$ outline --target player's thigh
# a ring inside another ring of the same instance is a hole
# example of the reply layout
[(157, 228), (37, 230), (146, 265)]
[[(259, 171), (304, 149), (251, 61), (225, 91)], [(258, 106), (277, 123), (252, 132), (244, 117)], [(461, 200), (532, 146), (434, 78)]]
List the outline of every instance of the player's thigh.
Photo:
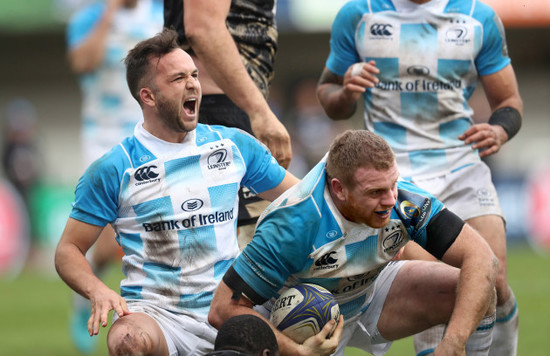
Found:
[(110, 351), (119, 350), (123, 352), (129, 352), (139, 354), (141, 351), (146, 353), (151, 352), (157, 355), (169, 355), (167, 343), (162, 330), (156, 321), (150, 316), (144, 313), (136, 312), (117, 319), (110, 328), (107, 339), (107, 343)]
[(409, 336), (435, 325), (447, 322), (453, 310), (456, 296), (456, 288), (460, 271), (456, 268), (440, 262), (418, 261), (408, 261), (405, 265), (401, 268), (395, 278), (387, 296), (378, 323), (378, 329), (383, 337), (389, 340), (394, 340)]
[(505, 265), (506, 257), (506, 236), (504, 222), (500, 216), (496, 215), (485, 215), (469, 219), (466, 222), (476, 230), (486, 240), (493, 251), (498, 258), (500, 263)]

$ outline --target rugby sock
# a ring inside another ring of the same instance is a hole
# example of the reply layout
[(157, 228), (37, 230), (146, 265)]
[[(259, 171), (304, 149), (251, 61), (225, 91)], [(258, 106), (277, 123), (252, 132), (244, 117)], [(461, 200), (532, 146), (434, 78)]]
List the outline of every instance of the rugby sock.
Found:
[(415, 351), (417, 356), (425, 356), (432, 355), (435, 348), (441, 341), (444, 335), (446, 324), (441, 324), (430, 328), (413, 336)]
[(496, 321), (493, 333), (493, 342), (490, 349), (489, 356), (517, 356), (518, 334), (518, 313), (517, 302), (514, 294), (510, 288), (510, 298), (502, 305), (496, 307)]
[(496, 313), (493, 313), (489, 316), (484, 317), (474, 333), (469, 337), (466, 346), (466, 354), (469, 356), (485, 356), (489, 355), (489, 351), (493, 337), (493, 332), (495, 323)]

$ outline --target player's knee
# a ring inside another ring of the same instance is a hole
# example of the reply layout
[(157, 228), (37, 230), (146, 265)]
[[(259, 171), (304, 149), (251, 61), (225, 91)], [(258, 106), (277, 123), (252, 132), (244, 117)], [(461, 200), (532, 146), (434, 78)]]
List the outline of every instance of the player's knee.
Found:
[(496, 309), (497, 301), (497, 292), (496, 287), (493, 291), (492, 297), (489, 302), (488, 305), (487, 311), (486, 312), (485, 317), (490, 316), (495, 313)]
[(497, 299), (497, 305), (500, 305), (505, 302), (509, 298), (510, 292), (509, 286), (507, 281), (506, 274), (500, 273), (499, 272), (496, 278), (495, 284)]
[(137, 326), (126, 323), (121, 323), (117, 324), (115, 323), (107, 335), (107, 343), (109, 354), (111, 356), (134, 355), (154, 355), (154, 343), (149, 333)]

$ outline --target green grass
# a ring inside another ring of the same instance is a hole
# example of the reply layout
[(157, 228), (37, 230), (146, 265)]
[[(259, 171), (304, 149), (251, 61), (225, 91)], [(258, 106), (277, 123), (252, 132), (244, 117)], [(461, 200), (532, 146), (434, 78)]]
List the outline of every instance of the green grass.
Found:
[[(71, 291), (51, 270), (51, 266), (41, 268), (41, 273), (35, 268), (28, 268), (15, 280), (0, 280), (0, 315), (2, 319), (0, 326), (0, 356), (50, 355), (60, 356), (67, 355), (79, 355), (71, 342), (68, 331), (68, 324), (71, 300)], [(517, 296), (520, 310), (520, 331), (518, 356), (547, 356), (550, 349), (550, 303), (547, 296), (550, 295), (550, 280), (547, 275), (550, 270), (550, 255), (535, 254), (530, 248), (515, 247), (509, 250), (509, 280)], [(394, 343), (386, 356), (414, 355), (411, 337)], [(105, 280), (112, 287), (117, 288), (121, 274), (116, 265), (109, 273)], [(101, 330), (99, 337), (98, 348), (94, 355), (106, 355), (105, 336), (107, 330)], [(346, 356), (369, 355), (362, 351), (350, 348), (346, 352)]]

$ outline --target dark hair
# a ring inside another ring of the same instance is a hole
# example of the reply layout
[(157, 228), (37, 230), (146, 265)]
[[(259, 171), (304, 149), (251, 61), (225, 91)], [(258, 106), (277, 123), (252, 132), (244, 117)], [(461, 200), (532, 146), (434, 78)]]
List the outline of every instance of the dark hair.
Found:
[(395, 157), (393, 151), (387, 142), (381, 137), (373, 133), (366, 130), (347, 130), (335, 138), (330, 147), (326, 165), (326, 170), (329, 180), (333, 178), (337, 178), (344, 184), (349, 187), (353, 187), (355, 183), (353, 177), (356, 171), (360, 167), (370, 167), (379, 170), (387, 170), (395, 163)]
[(243, 314), (232, 317), (225, 321), (219, 329), (215, 342), (215, 351), (230, 350), (236, 351), (253, 356), (260, 356), (265, 349), (269, 350), (272, 355), (279, 355), (278, 344), (274, 333), (266, 321), (254, 315), (248, 314)]
[(164, 29), (161, 33), (140, 42), (132, 49), (128, 53), (124, 61), (126, 66), (126, 76), (129, 89), (133, 97), (142, 105), (140, 98), (140, 89), (148, 85), (153, 85), (151, 71), (151, 63), (153, 59), (157, 59), (157, 63), (165, 55), (176, 49), (180, 48), (177, 43), (177, 34), (174, 30)]

